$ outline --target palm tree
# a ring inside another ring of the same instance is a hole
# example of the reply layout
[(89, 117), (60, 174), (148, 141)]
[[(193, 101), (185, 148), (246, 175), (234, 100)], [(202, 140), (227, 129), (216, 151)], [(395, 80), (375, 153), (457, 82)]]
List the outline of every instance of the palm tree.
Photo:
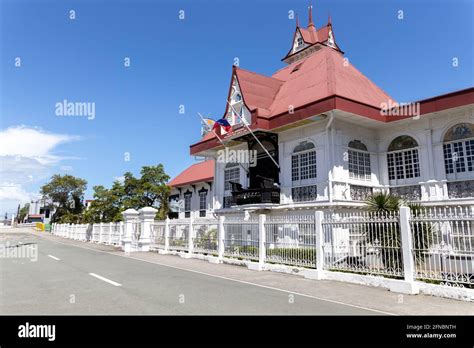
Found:
[(401, 206), (405, 203), (400, 197), (387, 193), (383, 192), (379, 192), (371, 195), (367, 198), (365, 202), (369, 211), (379, 213), (390, 213), (397, 212)]
[[(381, 223), (368, 223), (368, 232), (367, 241), (373, 244), (377, 242), (382, 246), (381, 255), (385, 268), (402, 269), (402, 259), (401, 236), (399, 224), (391, 222)], [(379, 217), (386, 218), (397, 215), (400, 208), (405, 205), (409, 207), (413, 217), (422, 214), (423, 208), (420, 204), (408, 203), (398, 196), (382, 192), (370, 195), (365, 202), (369, 211), (376, 213)], [(433, 239), (432, 227), (430, 222), (422, 223), (412, 224), (411, 229), (413, 241), (413, 248), (416, 262), (420, 263), (424, 261), (424, 250), (427, 250), (431, 244)]]

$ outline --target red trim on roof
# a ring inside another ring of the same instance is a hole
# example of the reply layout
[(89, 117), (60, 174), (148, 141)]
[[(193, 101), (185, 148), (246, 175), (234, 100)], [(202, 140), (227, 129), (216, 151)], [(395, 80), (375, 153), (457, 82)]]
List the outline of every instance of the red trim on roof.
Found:
[(194, 184), (200, 182), (213, 181), (214, 175), (215, 164), (214, 160), (206, 160), (206, 161), (194, 164), (189, 167), (182, 172), (168, 183), (168, 186), (173, 187), (177, 187)]

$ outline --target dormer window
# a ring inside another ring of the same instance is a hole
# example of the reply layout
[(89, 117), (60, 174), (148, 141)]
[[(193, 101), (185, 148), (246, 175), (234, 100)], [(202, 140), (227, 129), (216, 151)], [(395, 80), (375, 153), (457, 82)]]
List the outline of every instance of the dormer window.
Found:
[(302, 46), (304, 42), (302, 38), (300, 36), (297, 40), (297, 47), (298, 47)]

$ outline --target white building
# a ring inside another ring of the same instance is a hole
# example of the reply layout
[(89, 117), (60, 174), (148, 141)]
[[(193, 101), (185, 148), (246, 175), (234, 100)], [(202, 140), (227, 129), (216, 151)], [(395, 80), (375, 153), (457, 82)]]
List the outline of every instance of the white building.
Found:
[(169, 218), (180, 218), (199, 217), (204, 218), (213, 217), (214, 197), (213, 186), (214, 172), (215, 170), (214, 161), (210, 160), (194, 164), (185, 170), (167, 184), (171, 189), (169, 200)]
[[(474, 87), (401, 106), (394, 105), (395, 101), (348, 62), (336, 42), (331, 22), (319, 29), (315, 28), (310, 14), (308, 28), (296, 27), (290, 51), (283, 60), (288, 65), (271, 76), (265, 76), (234, 66), (224, 117), (233, 127), (233, 131), (220, 137), (228, 149), (256, 151), (257, 157), (256, 167), (245, 163), (241, 165), (220, 160), (224, 148), (212, 132), (190, 147), (192, 155), (216, 159), (214, 179), (213, 205), (217, 214), (226, 214), (245, 210), (256, 211), (261, 209), (282, 210), (321, 207), (361, 207), (365, 198), (374, 191), (389, 191), (408, 200), (432, 204), (474, 204)], [(247, 124), (259, 141), (248, 130), (242, 122)]]

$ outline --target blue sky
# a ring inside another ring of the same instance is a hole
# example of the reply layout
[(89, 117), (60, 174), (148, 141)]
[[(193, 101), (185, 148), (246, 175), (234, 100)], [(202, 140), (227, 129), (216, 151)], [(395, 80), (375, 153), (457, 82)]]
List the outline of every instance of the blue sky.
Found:
[[(68, 173), (85, 179), (89, 182), (86, 198), (92, 197), (92, 185), (108, 185), (127, 170), (137, 174), (142, 166), (163, 163), (171, 178), (196, 160), (189, 155), (189, 145), (200, 139), (200, 124), (197, 111), (217, 119), (223, 114), (234, 57), (239, 57), (241, 67), (268, 75), (285, 65), (280, 61), (290, 48), (295, 22), (288, 18), (289, 10), (298, 13), (301, 24), (306, 25), (308, 1), (144, 1), (140, 0), (114, 1), (61, 1), (1, 0), (0, 15), (1, 29), (0, 130), (0, 157), (2, 168), (0, 183), (0, 212), (14, 212), (19, 202), (33, 197), (53, 173)], [(314, 7), (314, 17), (317, 27), (324, 25), (330, 11), (336, 40), (352, 64), (395, 99), (402, 102), (413, 101), (473, 86), (473, 4), (467, 0), (348, 1), (317, 0)], [(74, 102), (94, 102), (96, 107), (95, 119), (89, 120), (85, 117), (59, 117), (55, 115), (55, 104), (65, 99)], [(130, 57), (131, 67), (124, 67), (124, 57)], [(69, 10), (75, 10), (76, 19), (69, 19)], [(179, 105), (185, 105), (185, 114), (179, 114)], [(15, 67), (16, 57), (21, 58), (21, 67)], [(457, 58), (460, 66), (452, 67), (453, 58)], [(398, 19), (398, 10), (403, 10), (403, 19)], [(130, 153), (130, 161), (124, 161), (126, 152)], [(182, 9), (185, 20), (178, 19)]]

